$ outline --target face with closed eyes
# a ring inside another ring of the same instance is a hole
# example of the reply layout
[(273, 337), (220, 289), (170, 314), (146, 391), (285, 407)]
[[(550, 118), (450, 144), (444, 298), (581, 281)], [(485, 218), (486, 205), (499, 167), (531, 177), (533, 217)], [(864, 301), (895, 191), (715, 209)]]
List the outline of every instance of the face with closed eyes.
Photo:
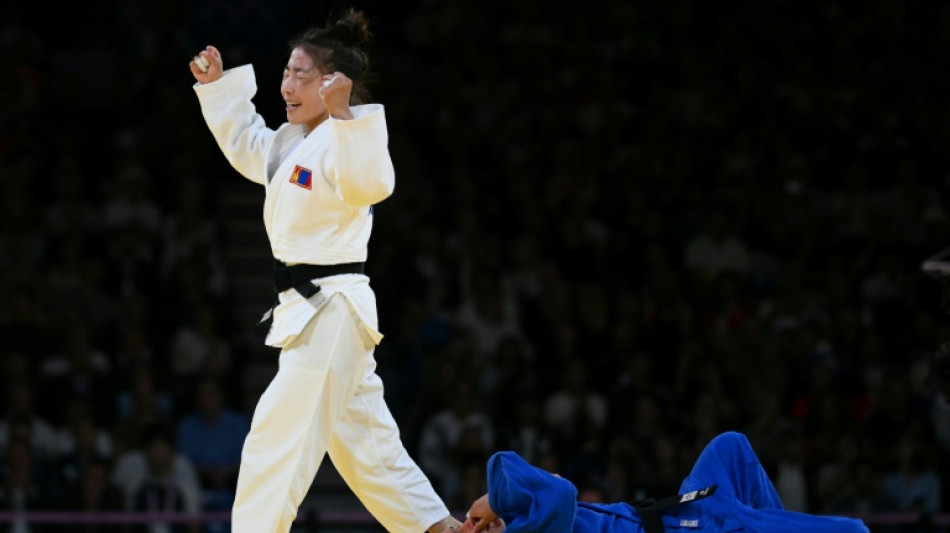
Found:
[(311, 56), (299, 47), (293, 50), (283, 72), (283, 80), (281, 84), (281, 93), (286, 105), (286, 111), (287, 121), (293, 124), (306, 124), (308, 133), (328, 118), (329, 114), (319, 91), (322, 85), (322, 77), (324, 73), (316, 66)]

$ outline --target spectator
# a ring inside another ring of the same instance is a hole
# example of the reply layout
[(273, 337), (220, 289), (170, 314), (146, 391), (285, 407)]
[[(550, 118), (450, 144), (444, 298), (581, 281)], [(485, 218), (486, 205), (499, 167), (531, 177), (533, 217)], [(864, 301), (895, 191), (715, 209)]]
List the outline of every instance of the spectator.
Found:
[(463, 484), (464, 470), (458, 462), (459, 458), (474, 451), (475, 455), (491, 452), (495, 445), (495, 428), (490, 418), (480, 410), (476, 402), (473, 387), (464, 381), (455, 383), (451, 398), (451, 405), (437, 411), (424, 422), (419, 441), (418, 457), (420, 465), (432, 481), (437, 491), (450, 507), (464, 503), (459, 500)]
[(196, 306), (190, 320), (180, 323), (172, 334), (170, 353), (173, 373), (180, 388), (187, 389), (187, 384), (202, 376), (211, 376), (218, 379), (225, 377), (231, 368), (231, 345), (221, 331), (222, 323), (217, 310), (212, 303), (206, 301)]
[(143, 437), (154, 425), (173, 425), (175, 412), (173, 399), (170, 394), (160, 389), (150, 367), (138, 364), (132, 371), (128, 379), (127, 388), (118, 390), (116, 394), (116, 423), (113, 427), (113, 434), (117, 453), (141, 446)]
[(197, 472), (203, 490), (206, 509), (229, 510), (233, 501), (243, 443), (249, 429), (249, 423), (245, 416), (227, 405), (220, 383), (214, 378), (204, 378), (196, 385), (194, 409), (183, 415), (178, 423), (176, 440), (178, 451), (191, 462)]
[[(77, 317), (77, 322), (70, 324), (64, 333), (61, 351), (46, 360), (41, 367), (40, 384), (40, 393), (44, 400), (43, 406), (50, 408), (66, 405), (73, 401), (80, 401), (89, 404), (91, 411), (97, 418), (97, 423), (104, 425), (112, 425), (114, 412), (112, 403), (114, 390), (109, 372), (111, 366), (110, 359), (105, 350), (96, 345), (85, 325)], [(65, 420), (63, 411), (54, 411), (47, 414), (53, 424), (62, 424)]]
[(130, 157), (123, 157), (118, 161), (117, 175), (108, 193), (102, 218), (104, 241), (107, 245), (105, 250), (108, 263), (112, 268), (109, 274), (116, 285), (118, 295), (125, 296), (141, 291), (153, 295), (159, 286), (160, 274), (161, 227), (164, 214), (150, 191), (150, 173), (145, 164)]
[(812, 496), (809, 492), (808, 482), (806, 478), (809, 467), (807, 443), (801, 431), (790, 431), (785, 436), (781, 445), (782, 452), (776, 465), (775, 488), (786, 509), (793, 511), (806, 512), (810, 508), (809, 500)]
[(920, 440), (920, 436), (913, 431), (902, 435), (898, 444), (896, 462), (892, 468), (885, 472), (881, 481), (881, 489), (884, 497), (896, 511), (917, 513), (921, 515), (933, 516), (940, 508), (943, 488), (940, 476), (935, 468), (935, 458), (933, 446), (925, 441)]
[(195, 469), (189, 460), (175, 449), (173, 436), (168, 428), (162, 425), (154, 425), (149, 427), (143, 436), (141, 447), (129, 450), (117, 456), (110, 473), (110, 482), (122, 488), (123, 498), (123, 507), (128, 510), (159, 512), (167, 512), (174, 511), (196, 513), (202, 509), (200, 482)]
[(462, 298), (456, 317), (457, 324), (470, 333), (475, 343), (476, 355), (483, 359), (495, 351), (504, 339), (515, 339), (520, 343), (523, 336), (519, 324), (519, 312), (515, 298), (511, 295), (506, 293), (498, 280), (498, 273), (474, 268), (475, 272), (462, 272)]
[(88, 410), (88, 406), (80, 402), (75, 402), (68, 408), (67, 423), (58, 436), (57, 451), (54, 461), (54, 465), (58, 472), (58, 483), (62, 484), (68, 490), (76, 488), (87, 468), (94, 463), (109, 464), (113, 457), (113, 447), (112, 436), (110, 432), (98, 426)]
[(553, 394), (544, 399), (543, 416), (545, 424), (550, 430), (554, 445), (568, 455), (574, 454), (589, 446), (591, 442), (599, 438), (606, 426), (609, 413), (605, 396), (598, 389), (592, 385), (589, 370), (584, 361), (577, 359), (570, 359), (562, 369), (560, 385)]
[[(182, 476), (181, 465), (188, 464), (186, 459), (175, 451), (171, 435), (163, 431), (151, 433), (146, 440), (144, 451), (145, 468), (141, 471), (143, 475), (137, 484), (133, 494), (133, 509), (139, 512), (155, 514), (197, 513), (201, 508), (198, 483), (192, 475)], [(170, 523), (162, 522), (158, 519), (145, 525), (140, 529), (144, 533), (196, 533), (201, 530), (198, 523)]]
[(710, 216), (709, 224), (707, 228), (694, 236), (686, 243), (683, 260), (686, 268), (702, 276), (713, 277), (726, 273), (747, 274), (751, 265), (750, 260), (751, 250), (741, 236), (736, 233), (733, 219), (727, 217), (725, 213), (717, 211)]
[[(36, 457), (28, 439), (21, 437), (16, 437), (9, 442), (4, 452), (4, 460), (0, 467), (0, 509), (8, 511), (40, 511), (54, 509), (57, 502), (50, 483), (52, 479), (46, 471), (48, 463)], [(42, 526), (28, 524), (25, 520), (13, 520), (10, 531), (16, 533), (42, 533), (47, 530)]]
[(221, 251), (222, 233), (215, 219), (204, 216), (204, 208), (208, 202), (200, 181), (196, 179), (185, 183), (179, 194), (177, 209), (169, 213), (163, 222), (161, 257), (161, 275), (164, 282), (169, 284), (171, 275), (181, 267), (189, 268), (195, 265), (201, 265), (206, 276), (206, 292), (221, 297), (228, 288), (227, 270), (224, 265)]
[[(102, 459), (96, 459), (86, 464), (78, 473), (78, 478), (74, 484), (68, 485), (62, 507), (67, 510), (89, 513), (105, 512), (112, 513), (124, 510), (124, 502), (121, 488), (109, 480), (110, 462)], [(77, 524), (65, 526), (61, 531), (71, 533), (129, 533), (131, 527), (123, 524), (112, 525), (104, 524)]]
[[(541, 462), (542, 458), (552, 451), (552, 445), (547, 426), (543, 423), (541, 401), (535, 396), (527, 393), (514, 402), (515, 415), (509, 424), (499, 428), (498, 447), (514, 451), (526, 459), (530, 457), (535, 464)], [(511, 409), (510, 403), (506, 408)]]
[(22, 437), (28, 439), (32, 452), (41, 460), (51, 461), (58, 452), (57, 432), (55, 426), (34, 409), (35, 399), (34, 391), (29, 381), (18, 380), (7, 383), (6, 390), (8, 400), (6, 412), (0, 422), (0, 450), (5, 450), (17, 431), (23, 431)]

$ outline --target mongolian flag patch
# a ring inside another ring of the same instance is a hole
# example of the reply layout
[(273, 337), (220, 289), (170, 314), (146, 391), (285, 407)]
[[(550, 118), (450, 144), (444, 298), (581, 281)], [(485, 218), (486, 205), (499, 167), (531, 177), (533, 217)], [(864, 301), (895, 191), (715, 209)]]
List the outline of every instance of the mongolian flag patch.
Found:
[(290, 179), (290, 182), (307, 189), (311, 189), (312, 179), (312, 171), (298, 165), (296, 165)]

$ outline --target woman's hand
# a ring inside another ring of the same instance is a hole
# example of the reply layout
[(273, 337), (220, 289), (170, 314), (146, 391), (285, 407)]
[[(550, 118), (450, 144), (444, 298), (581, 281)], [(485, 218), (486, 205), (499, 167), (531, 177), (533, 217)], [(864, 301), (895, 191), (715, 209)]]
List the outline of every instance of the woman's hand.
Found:
[(474, 502), (466, 515), (466, 521), (460, 526), (459, 533), (479, 533), (483, 532), (490, 533), (500, 533), (504, 530), (506, 526), (503, 520), (491, 509), (487, 493)]
[(349, 120), (353, 118), (349, 103), (353, 82), (346, 75), (341, 72), (333, 72), (322, 77), (319, 93), (329, 114), (336, 119)]
[[(209, 45), (192, 59), (189, 64), (190, 69), (197, 82), (204, 84), (211, 83), (221, 78), (223, 74), (223, 60), (219, 51), (216, 47)], [(209, 65), (206, 72), (203, 72), (198, 62), (199, 58), (203, 58)]]

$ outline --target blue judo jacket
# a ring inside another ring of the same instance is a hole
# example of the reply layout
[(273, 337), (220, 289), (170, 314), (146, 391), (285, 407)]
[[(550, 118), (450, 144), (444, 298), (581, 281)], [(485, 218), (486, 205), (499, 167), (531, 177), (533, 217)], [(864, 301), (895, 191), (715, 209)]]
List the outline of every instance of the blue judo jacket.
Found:
[[(719, 486), (712, 496), (670, 508), (663, 513), (662, 520), (666, 533), (718, 533), (739, 532), (762, 533), (870, 533), (861, 520), (847, 517), (817, 515), (785, 510), (772, 483), (744, 435), (736, 432), (725, 432), (712, 439), (702, 452), (678, 491), (682, 494), (714, 485)], [(577, 489), (570, 481), (530, 465), (514, 452), (504, 451), (493, 454), (488, 463), (488, 493), (490, 506), (507, 524), (506, 533), (643, 533), (641, 517), (634, 507), (626, 503), (586, 503), (577, 501)]]

